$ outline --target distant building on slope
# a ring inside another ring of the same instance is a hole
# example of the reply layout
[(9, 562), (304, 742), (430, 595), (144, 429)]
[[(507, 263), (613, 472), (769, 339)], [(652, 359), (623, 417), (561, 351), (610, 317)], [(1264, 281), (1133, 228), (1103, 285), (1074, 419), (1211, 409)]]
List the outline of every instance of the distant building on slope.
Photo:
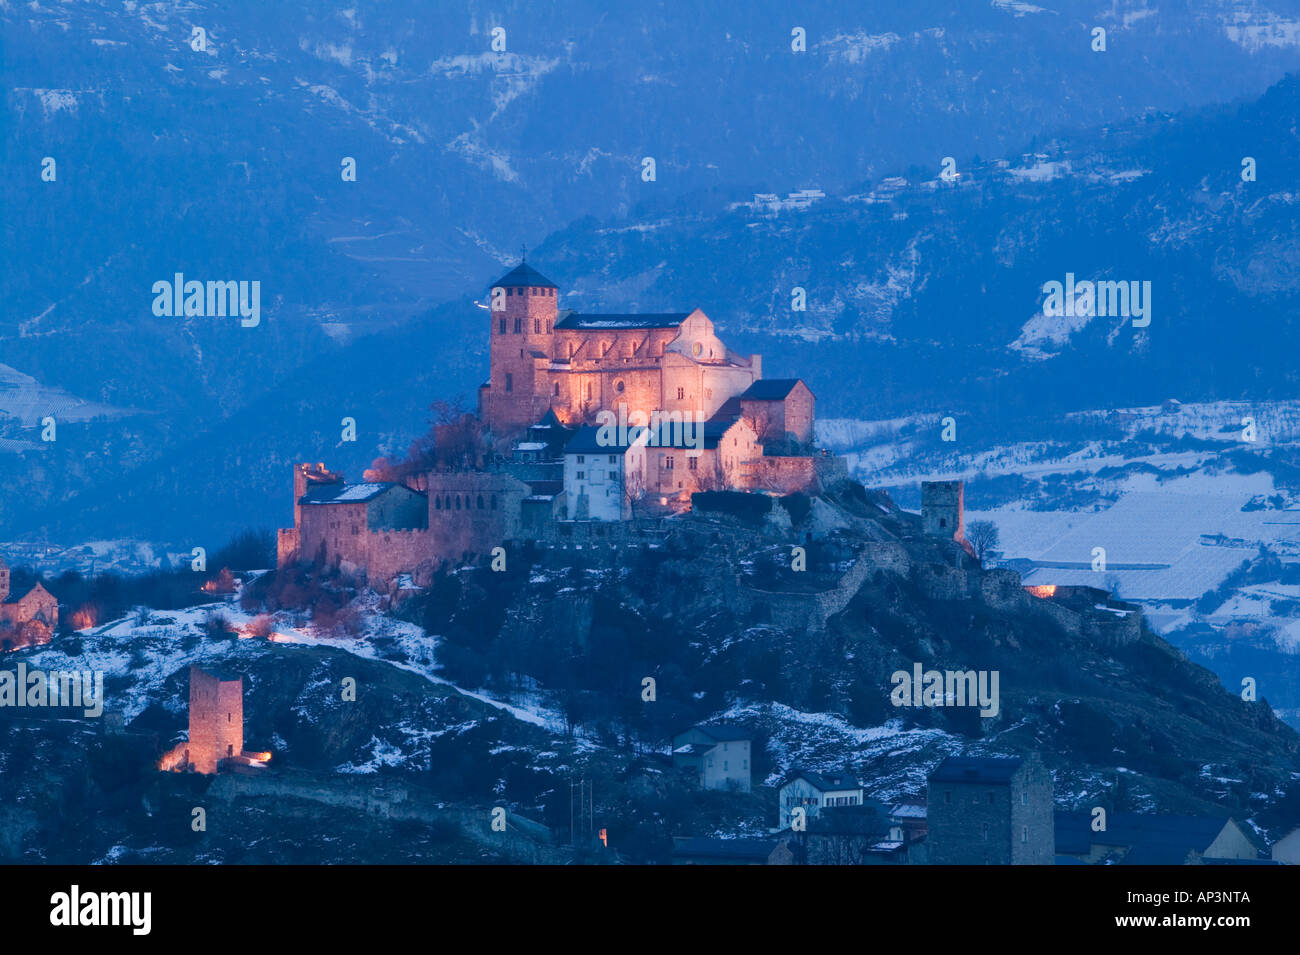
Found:
[(49, 642), (58, 623), (58, 600), (38, 582), (20, 598), (10, 594), (10, 570), (6, 563), (0, 558), (0, 650), (16, 649), (20, 647), (37, 645)]
[(703, 725), (694, 727), (672, 738), (673, 767), (697, 770), (702, 789), (726, 789), (750, 792), (752, 783), (751, 766), (752, 733), (739, 727), (723, 725)]

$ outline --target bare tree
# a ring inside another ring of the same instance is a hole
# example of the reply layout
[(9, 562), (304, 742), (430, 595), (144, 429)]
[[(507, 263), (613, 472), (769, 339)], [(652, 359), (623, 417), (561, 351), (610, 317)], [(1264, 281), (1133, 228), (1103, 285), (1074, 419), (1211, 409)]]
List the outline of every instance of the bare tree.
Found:
[(727, 490), (727, 481), (721, 466), (720, 453), (715, 451), (712, 455), (701, 453), (697, 459), (697, 468), (694, 473), (696, 487), (703, 492)]
[(648, 516), (653, 510), (651, 492), (646, 469), (647, 462), (643, 454), (640, 458), (632, 454), (625, 458), (624, 482), (623, 491), (629, 517), (633, 519)]
[(993, 522), (986, 520), (976, 520), (966, 525), (964, 538), (970, 544), (976, 558), (982, 563), (988, 557), (994, 556), (1000, 544), (998, 529)]

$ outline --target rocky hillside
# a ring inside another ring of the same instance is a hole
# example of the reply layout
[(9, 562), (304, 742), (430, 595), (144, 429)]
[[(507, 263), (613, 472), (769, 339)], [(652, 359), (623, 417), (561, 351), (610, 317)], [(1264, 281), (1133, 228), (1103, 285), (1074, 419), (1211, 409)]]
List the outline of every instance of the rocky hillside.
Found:
[[(1082, 603), (1031, 597), (1009, 571), (985, 571), (955, 544), (921, 536), (917, 517), (846, 481), (818, 499), (712, 495), (708, 507), (658, 526), (640, 520), (595, 540), (542, 541), (510, 552), (504, 573), (469, 565), (440, 574), (430, 592), (392, 607), (366, 593), (330, 626), (290, 608), (257, 607), (272, 578), (263, 577), (237, 601), (131, 617), (5, 656), (4, 665), (104, 671), (109, 719), (52, 719), (47, 711), (0, 711), (0, 855), (32, 861), (283, 861), (308, 855), (328, 861), (534, 861), (552, 859), (569, 826), (571, 789), (585, 779), (598, 789), (593, 825), (608, 828), (626, 861), (665, 861), (674, 835), (764, 830), (774, 824), (773, 785), (793, 767), (854, 772), (881, 801), (924, 792), (927, 771), (953, 752), (1039, 752), (1055, 773), (1060, 807), (1230, 813), (1273, 835), (1300, 822), (1300, 737), (1274, 717), (1267, 700), (1245, 703), (1142, 626), (1124, 606), (1091, 595)], [(234, 669), (245, 678), (246, 746), (274, 754), (267, 786), (156, 773), (156, 758), (184, 733), (190, 663)], [(753, 794), (699, 793), (669, 766), (668, 737), (695, 722), (723, 719), (755, 731)], [(973, 707), (895, 707), (891, 674), (922, 669), (998, 671), (997, 713), (982, 717)], [(494, 842), (484, 820), (496, 805), (512, 814), (511, 842)], [(196, 804), (209, 809), (210, 832), (192, 839), (187, 815)], [(344, 677), (357, 680), (356, 702), (340, 698)]]
[[(536, 683), (573, 722), (615, 738), (622, 727), (657, 738), (694, 721), (720, 717), (753, 724), (765, 738), (764, 772), (773, 780), (794, 764), (829, 769), (852, 766), (880, 799), (923, 790), (925, 772), (943, 755), (967, 749), (994, 752), (1038, 750), (1058, 775), (1057, 796), (1063, 807), (1109, 804), (1122, 809), (1200, 811), (1216, 805), (1249, 817), (1286, 796), (1300, 767), (1300, 736), (1276, 719), (1266, 701), (1245, 703), (1143, 626), (1124, 637), (1105, 628), (1118, 611), (1085, 606), (1080, 627), (1057, 604), (1027, 595), (1011, 571), (984, 572), (956, 546), (920, 537), (917, 517), (898, 511), (887, 499), (848, 483), (825, 500), (789, 499), (786, 507), (759, 519), (699, 514), (680, 522), (660, 540), (540, 550), (511, 572), (461, 571), (442, 580), (425, 609), (424, 624), (444, 637), (438, 656), (455, 682), (507, 690), (523, 678)], [(922, 669), (999, 671), (1001, 703), (996, 717), (982, 718), (971, 708), (898, 708), (891, 703), (891, 673)], [(791, 571), (791, 541), (807, 547), (808, 570)], [(643, 678), (656, 679), (657, 701), (643, 703)]]

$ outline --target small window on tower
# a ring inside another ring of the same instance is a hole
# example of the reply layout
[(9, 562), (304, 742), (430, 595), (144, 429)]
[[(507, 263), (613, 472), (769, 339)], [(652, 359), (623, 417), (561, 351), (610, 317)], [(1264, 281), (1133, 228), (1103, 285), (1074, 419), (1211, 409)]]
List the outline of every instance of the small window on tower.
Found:
[(500, 318), (499, 321), (499, 334), (506, 334), (507, 328), (506, 318)]
[(560, 393), (560, 386), (558, 381), (554, 383), (554, 388), (553, 392), (554, 396), (558, 397)]
[(941, 528), (946, 527), (946, 518), (940, 518), (940, 526)]
[(677, 390), (677, 396), (678, 400), (684, 400), (685, 396), (684, 388), (680, 387)]
[(507, 295), (509, 296), (513, 296), (513, 287), (507, 287)]
[(522, 333), (522, 321), (520, 318), (516, 318), (514, 322), (514, 333), (518, 334)]
[(505, 390), (510, 393), (513, 389), (513, 377), (511, 373), (506, 373), (506, 379)]
[(541, 330), (541, 319), (534, 319), (534, 334), (540, 334)]

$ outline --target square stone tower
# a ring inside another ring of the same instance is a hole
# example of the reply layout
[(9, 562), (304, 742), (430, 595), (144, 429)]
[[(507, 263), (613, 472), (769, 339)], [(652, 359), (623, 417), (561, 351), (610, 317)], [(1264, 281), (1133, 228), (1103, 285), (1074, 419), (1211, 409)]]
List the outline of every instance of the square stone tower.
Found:
[(930, 864), (946, 865), (1052, 865), (1055, 859), (1053, 777), (1035, 753), (1024, 757), (947, 757), (929, 777), (927, 819)]
[(219, 760), (240, 755), (243, 750), (242, 677), (223, 674), (210, 674), (197, 665), (192, 665), (190, 671), (190, 691), (188, 761), (193, 764), (197, 772), (211, 774), (217, 772)]
[(927, 536), (942, 537), (960, 542), (964, 541), (964, 484), (960, 481), (944, 481), (940, 482), (922, 482), (922, 508), (921, 512), (923, 531)]
[(503, 435), (518, 432), (536, 423), (549, 408), (551, 396), (549, 369), (558, 309), (558, 286), (522, 261), (518, 266), (494, 283), (489, 294), (490, 336), (490, 374), (488, 384), (480, 391), (480, 413), (494, 432)]
[(9, 568), (2, 558), (0, 558), (0, 602), (3, 602), (8, 596), (10, 589), (10, 572)]

